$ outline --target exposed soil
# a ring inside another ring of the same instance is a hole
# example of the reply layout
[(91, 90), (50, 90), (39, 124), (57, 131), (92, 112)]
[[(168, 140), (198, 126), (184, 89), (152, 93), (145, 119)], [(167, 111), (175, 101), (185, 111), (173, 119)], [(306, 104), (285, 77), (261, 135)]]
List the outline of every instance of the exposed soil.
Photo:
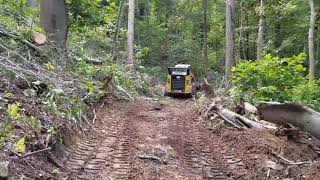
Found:
[(234, 151), (226, 148), (220, 138), (201, 125), (196, 123), (192, 118), (191, 102), (184, 100), (162, 99), (164, 100), (156, 101), (149, 99), (140, 99), (133, 102), (118, 102), (104, 108), (100, 115), (101, 121), (97, 134), (93, 134), (86, 139), (76, 144), (70, 151), (69, 156), (66, 161), (66, 166), (73, 171), (72, 179), (236, 179), (245, 179), (248, 174), (248, 172), (241, 158), (236, 157)]

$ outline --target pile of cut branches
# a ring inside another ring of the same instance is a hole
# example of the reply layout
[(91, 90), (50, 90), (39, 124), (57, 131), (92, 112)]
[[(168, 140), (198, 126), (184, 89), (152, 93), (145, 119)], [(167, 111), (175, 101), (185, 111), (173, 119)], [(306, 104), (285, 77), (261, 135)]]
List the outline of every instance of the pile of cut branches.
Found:
[(286, 128), (288, 132), (296, 131), (300, 129), (309, 133), (315, 137), (320, 139), (320, 113), (301, 104), (295, 103), (262, 102), (256, 107), (248, 103), (243, 100), (240, 100), (240, 103), (236, 106), (235, 110), (231, 110), (225, 107), (223, 104), (222, 98), (218, 97), (214, 97), (210, 105), (206, 107), (201, 116), (201, 120), (212, 120), (217, 117), (219, 117), (229, 124), (237, 128), (241, 128), (245, 129), (249, 128), (256, 129), (268, 129), (275, 130), (279, 127)]

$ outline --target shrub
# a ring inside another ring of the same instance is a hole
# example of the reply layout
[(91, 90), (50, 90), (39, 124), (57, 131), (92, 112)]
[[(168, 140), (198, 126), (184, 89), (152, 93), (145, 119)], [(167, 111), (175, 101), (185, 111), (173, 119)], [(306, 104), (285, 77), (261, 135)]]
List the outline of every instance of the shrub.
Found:
[(231, 90), (231, 95), (237, 98), (239, 97), (243, 97), (253, 103), (260, 101), (276, 101), (280, 102), (291, 101), (301, 102), (318, 109), (320, 108), (320, 98), (319, 81), (309, 82), (305, 67), (303, 65), (306, 56), (303, 54), (289, 58), (272, 57), (269, 53), (263, 59), (255, 61), (244, 61), (240, 63), (233, 69), (232, 82), (234, 86)]

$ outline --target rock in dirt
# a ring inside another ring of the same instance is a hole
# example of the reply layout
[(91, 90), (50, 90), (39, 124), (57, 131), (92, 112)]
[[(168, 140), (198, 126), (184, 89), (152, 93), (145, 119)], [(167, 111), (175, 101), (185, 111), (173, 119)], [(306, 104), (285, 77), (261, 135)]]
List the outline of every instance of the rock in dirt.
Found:
[(9, 161), (0, 161), (0, 179), (8, 179), (9, 175), (9, 163), (10, 165)]
[(24, 95), (28, 97), (36, 97), (37, 95), (35, 90), (33, 89), (25, 89), (23, 92)]

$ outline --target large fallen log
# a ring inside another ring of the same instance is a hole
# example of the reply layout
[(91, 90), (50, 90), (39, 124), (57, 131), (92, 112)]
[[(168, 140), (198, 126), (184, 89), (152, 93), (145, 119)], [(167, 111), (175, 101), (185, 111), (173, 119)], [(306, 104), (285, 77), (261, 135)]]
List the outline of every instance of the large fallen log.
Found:
[(300, 104), (296, 103), (286, 103), (282, 104), (273, 102), (269, 103), (264, 102), (259, 104), (257, 108), (260, 114), (264, 120), (280, 125), (284, 126), (288, 126), (288, 124), (290, 124), (296, 127), (299, 127), (300, 129), (308, 132), (314, 136), (318, 138), (320, 138), (320, 113), (314, 110)]

